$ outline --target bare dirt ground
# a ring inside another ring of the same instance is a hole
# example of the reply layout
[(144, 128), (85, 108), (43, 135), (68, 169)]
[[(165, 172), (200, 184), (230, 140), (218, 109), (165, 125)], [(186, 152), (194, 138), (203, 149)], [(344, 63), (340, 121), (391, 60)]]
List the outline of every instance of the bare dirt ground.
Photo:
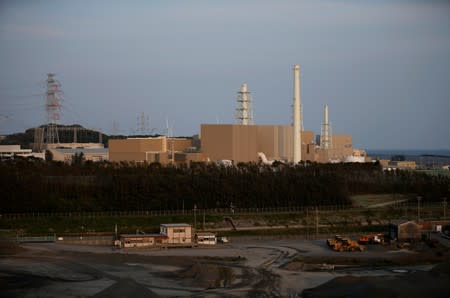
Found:
[[(0, 242), (0, 296), (11, 297), (211, 297), (299, 297), (305, 289), (304, 296), (313, 297), (327, 297), (334, 296), (326, 282), (332, 282), (331, 286), (348, 290), (352, 288), (351, 282), (370, 282), (374, 281), (378, 284), (385, 284), (383, 279), (426, 278), (427, 274), (439, 275), (439, 282), (445, 275), (446, 270), (434, 271), (431, 264), (440, 263), (448, 259), (447, 251), (437, 255), (435, 250), (419, 245), (413, 249), (400, 249), (395, 246), (373, 247), (364, 252), (333, 252), (326, 245), (324, 240), (249, 240), (235, 238), (231, 243), (210, 248), (184, 248), (153, 250), (141, 249), (115, 250), (110, 247), (69, 245), (49, 243), (45, 244), (26, 244), (19, 246), (12, 243)], [(322, 264), (333, 265), (334, 269)]]

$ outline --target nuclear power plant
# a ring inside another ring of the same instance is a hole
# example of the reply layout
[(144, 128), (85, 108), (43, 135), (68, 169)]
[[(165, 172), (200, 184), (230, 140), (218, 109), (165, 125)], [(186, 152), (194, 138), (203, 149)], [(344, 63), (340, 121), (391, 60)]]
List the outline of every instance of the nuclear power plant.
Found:
[[(301, 70), (299, 65), (293, 65), (293, 86), (292, 125), (254, 125), (251, 96), (246, 83), (242, 83), (237, 97), (236, 120), (237, 124), (201, 124), (199, 139), (184, 139), (170, 137), (144, 138), (132, 138), (109, 141), (109, 157), (111, 161), (159, 162), (164, 164), (168, 163), (175, 164), (196, 161), (205, 161), (233, 163), (246, 162), (260, 162), (263, 155), (265, 162), (277, 160), (281, 162), (297, 164), (301, 161), (322, 162), (364, 162), (366, 158), (364, 150), (353, 150), (351, 135), (342, 135), (332, 134), (328, 105), (324, 105), (323, 122), (321, 127), (320, 136), (316, 137), (313, 131), (305, 131), (303, 125), (303, 112), (301, 98)], [(290, 106), (286, 101), (286, 107)]]

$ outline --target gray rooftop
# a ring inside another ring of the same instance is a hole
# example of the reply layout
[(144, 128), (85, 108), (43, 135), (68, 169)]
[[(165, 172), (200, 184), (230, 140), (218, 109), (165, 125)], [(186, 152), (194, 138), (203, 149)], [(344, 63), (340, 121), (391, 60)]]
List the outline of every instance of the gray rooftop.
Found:
[(157, 233), (152, 233), (154, 234), (120, 234), (120, 237), (128, 238), (131, 237), (139, 237), (143, 238), (154, 237), (168, 237), (165, 235)]
[(161, 224), (161, 226), (168, 227), (191, 227), (191, 225), (190, 224), (182, 223), (175, 223), (171, 224)]

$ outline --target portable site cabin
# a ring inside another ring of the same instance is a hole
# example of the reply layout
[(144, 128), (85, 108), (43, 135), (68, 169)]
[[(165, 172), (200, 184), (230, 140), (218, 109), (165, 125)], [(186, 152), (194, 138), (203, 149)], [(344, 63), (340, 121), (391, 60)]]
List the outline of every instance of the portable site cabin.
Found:
[(216, 245), (217, 243), (217, 239), (215, 234), (210, 232), (200, 232), (195, 234), (195, 240), (198, 245)]
[(120, 241), (121, 247), (125, 248), (129, 248), (136, 247), (134, 248), (145, 247), (152, 247), (158, 245), (160, 245), (166, 243), (168, 238), (166, 235), (156, 234), (124, 234), (120, 235)]

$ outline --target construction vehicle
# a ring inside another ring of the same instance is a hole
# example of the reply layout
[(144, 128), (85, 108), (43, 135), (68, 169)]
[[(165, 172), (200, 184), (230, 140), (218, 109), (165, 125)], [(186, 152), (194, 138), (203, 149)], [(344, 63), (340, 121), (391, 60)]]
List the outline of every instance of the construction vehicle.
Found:
[(358, 242), (351, 239), (347, 237), (343, 237), (339, 235), (336, 235), (334, 239), (327, 239), (327, 244), (332, 250), (342, 252), (347, 251), (345, 252), (352, 251), (364, 251), (364, 247), (358, 244)]
[(359, 244), (384, 244), (384, 234), (380, 233), (382, 234), (372, 234), (360, 235), (359, 242), (358, 240)]

